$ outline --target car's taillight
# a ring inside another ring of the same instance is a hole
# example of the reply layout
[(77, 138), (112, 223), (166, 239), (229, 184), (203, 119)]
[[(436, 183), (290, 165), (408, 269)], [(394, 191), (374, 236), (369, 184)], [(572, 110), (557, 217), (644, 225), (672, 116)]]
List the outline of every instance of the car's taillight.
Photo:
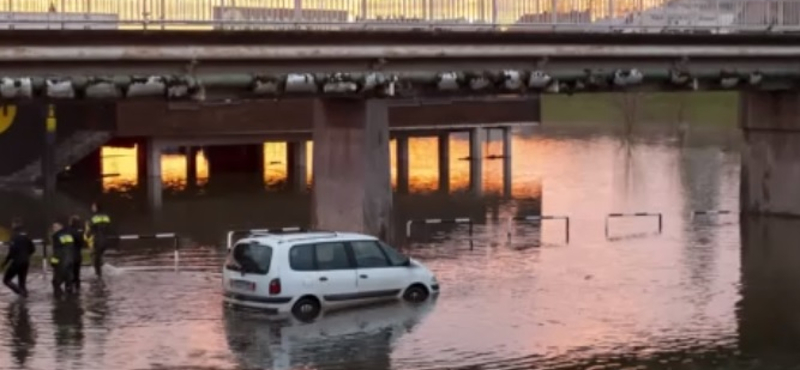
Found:
[(276, 295), (281, 293), (281, 284), (280, 279), (276, 278), (270, 281), (269, 288), (269, 294), (272, 295)]

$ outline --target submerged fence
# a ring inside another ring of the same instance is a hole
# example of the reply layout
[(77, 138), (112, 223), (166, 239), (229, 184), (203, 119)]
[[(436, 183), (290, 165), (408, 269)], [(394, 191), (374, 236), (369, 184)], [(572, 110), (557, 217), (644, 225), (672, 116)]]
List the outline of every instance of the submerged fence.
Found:
[(279, 29), (330, 30), (375, 28), (402, 29), (425, 28), (447, 28), (470, 31), (511, 29), (553, 31), (692, 32), (726, 33), (753, 30), (800, 30), (800, 0), (499, 0), (46, 0), (0, 0), (0, 29), (155, 29), (214, 30), (275, 30)]

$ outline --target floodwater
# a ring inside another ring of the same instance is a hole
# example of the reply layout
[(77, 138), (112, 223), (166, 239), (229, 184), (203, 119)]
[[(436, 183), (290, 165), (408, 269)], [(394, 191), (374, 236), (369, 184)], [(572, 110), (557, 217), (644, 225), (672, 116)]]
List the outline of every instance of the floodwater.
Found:
[[(96, 186), (66, 184), (60, 207), (81, 207), (105, 188), (104, 198), (123, 232), (177, 231), (183, 235), (179, 272), (174, 272), (172, 242), (127, 243), (110, 257), (107, 281), (100, 285), (86, 268), (86, 285), (78, 298), (55, 302), (44, 277), (36, 270), (31, 278), (32, 296), (24, 301), (0, 292), (0, 369), (595, 369), (785, 369), (800, 366), (800, 253), (794, 238), (800, 222), (788, 220), (740, 220), (734, 216), (690, 218), (691, 210), (737, 210), (739, 154), (716, 142), (680, 148), (668, 137), (650, 137), (625, 145), (617, 138), (599, 134), (539, 130), (514, 137), (512, 192), (504, 192), (501, 160), (485, 160), (483, 194), (469, 193), (465, 140), (456, 137), (451, 144), (451, 194), (437, 194), (436, 140), (411, 140), (411, 194), (397, 196), (396, 205), (407, 218), (472, 216), (477, 222), (471, 245), (467, 227), (419, 228), (403, 248), (437, 273), (443, 289), (438, 299), (421, 306), (394, 304), (327, 315), (310, 324), (275, 324), (256, 314), (225, 309), (221, 301), (220, 266), (226, 229), (308, 223), (308, 195), (281, 191), (281, 145), (267, 145), (266, 186), (216, 180), (200, 160), (197, 185), (186, 184), (185, 161), (179, 154), (163, 157), (166, 187), (162, 209), (151, 209), (137, 182), (133, 149), (105, 149), (104, 172), (112, 175)], [(565, 224), (557, 219), (538, 225), (508, 223), (509, 217), (538, 214), (570, 216), (570, 243), (565, 244)], [(616, 212), (662, 213), (663, 229), (659, 235), (657, 217), (611, 219), (606, 237), (606, 214)], [(2, 213), (24, 213), (33, 202), (13, 195)], [(500, 153), (500, 142), (489, 143), (487, 152)]]

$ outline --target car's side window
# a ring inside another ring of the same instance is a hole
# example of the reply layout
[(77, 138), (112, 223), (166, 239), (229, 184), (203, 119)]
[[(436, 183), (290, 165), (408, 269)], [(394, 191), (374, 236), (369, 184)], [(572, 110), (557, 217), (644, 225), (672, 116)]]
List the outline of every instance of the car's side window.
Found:
[(318, 270), (331, 270), (352, 269), (348, 256), (345, 244), (341, 242), (330, 242), (328, 243), (318, 243), (315, 245), (316, 255), (316, 264)]
[(316, 270), (315, 261), (315, 248), (314, 244), (307, 244), (303, 245), (296, 245), (291, 248), (289, 254), (290, 266), (292, 270), (299, 271), (312, 271)]
[(352, 241), (351, 245), (356, 262), (358, 268), (377, 268), (390, 266), (389, 262), (377, 242), (373, 241)]
[(392, 247), (383, 242), (379, 242), (379, 243), (389, 260), (392, 266), (402, 266), (409, 259), (407, 257)]

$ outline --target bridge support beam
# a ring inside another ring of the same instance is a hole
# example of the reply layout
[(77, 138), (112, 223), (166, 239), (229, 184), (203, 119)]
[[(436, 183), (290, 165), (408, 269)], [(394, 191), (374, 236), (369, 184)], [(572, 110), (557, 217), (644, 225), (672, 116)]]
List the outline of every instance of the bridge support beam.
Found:
[(438, 149), (439, 183), (439, 191), (443, 193), (449, 193), (450, 177), (450, 133), (446, 131), (438, 134)]
[(161, 155), (164, 148), (158, 140), (153, 138), (147, 138), (137, 143), (137, 170), (139, 186), (145, 186), (148, 202), (153, 211), (161, 208), (163, 201), (163, 193), (161, 163)]
[(505, 197), (511, 197), (512, 193), (512, 127), (502, 127), (503, 159), (503, 192)]
[(484, 139), (485, 130), (481, 128), (474, 128), (469, 131), (469, 147), (470, 169), (470, 189), (473, 193), (480, 194), (482, 191), (482, 178), (483, 150), (482, 146)]
[(392, 202), (389, 142), (388, 110), (385, 100), (331, 99), (317, 99), (314, 104), (313, 115), (314, 119), (313, 134), (314, 149), (313, 154), (314, 177), (312, 191), (312, 227), (329, 230), (361, 232), (389, 240), (393, 237), (391, 228)]
[(304, 140), (287, 142), (287, 157), (286, 161), (287, 165), (287, 175), (289, 184), (294, 191), (299, 192), (304, 192), (307, 188), (307, 142)]
[(197, 160), (198, 148), (194, 146), (185, 147), (186, 158), (187, 164), (186, 169), (187, 175), (186, 173), (187, 188), (194, 188), (197, 184)]
[(800, 184), (800, 94), (793, 92), (748, 92), (741, 92), (740, 103), (740, 124), (744, 137), (744, 146), (741, 156), (740, 206), (743, 213), (766, 215), (800, 217), (800, 194), (797, 190), (797, 184)]
[(396, 184), (397, 184), (396, 188), (398, 193), (407, 193), (409, 190), (409, 136), (400, 134), (396, 138)]

